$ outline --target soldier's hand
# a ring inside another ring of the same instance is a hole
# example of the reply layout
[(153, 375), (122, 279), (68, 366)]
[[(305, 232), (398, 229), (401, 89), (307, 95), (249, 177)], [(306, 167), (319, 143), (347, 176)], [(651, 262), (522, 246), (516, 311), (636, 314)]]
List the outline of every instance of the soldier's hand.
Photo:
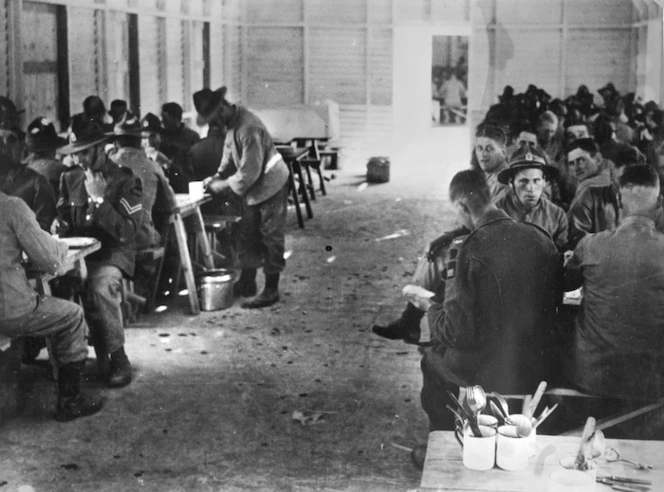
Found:
[(104, 197), (105, 190), (107, 185), (104, 176), (100, 173), (94, 173), (89, 169), (85, 169), (86, 176), (85, 185), (88, 195), (94, 200)]
[(229, 184), (226, 180), (214, 179), (209, 181), (206, 186), (206, 190), (214, 195), (218, 195), (223, 193), (230, 188)]

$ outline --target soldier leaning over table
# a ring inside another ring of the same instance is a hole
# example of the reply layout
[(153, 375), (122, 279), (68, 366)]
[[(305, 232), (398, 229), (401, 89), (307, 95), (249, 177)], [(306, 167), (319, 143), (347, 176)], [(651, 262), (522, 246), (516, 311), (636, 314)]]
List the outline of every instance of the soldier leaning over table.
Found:
[[(102, 408), (102, 400), (80, 392), (80, 377), (87, 354), (87, 345), (84, 338), (87, 328), (82, 308), (75, 303), (49, 296), (40, 297), (30, 285), (22, 261), (22, 254), (26, 254), (33, 266), (49, 274), (55, 273), (65, 258), (67, 246), (42, 230), (36, 220), (35, 215), (21, 199), (0, 192), (0, 245), (0, 334), (12, 337), (50, 337), (51, 356), (57, 366), (58, 378), (58, 398), (55, 418), (59, 421), (68, 421), (95, 413)], [(0, 140), (0, 160), (8, 147)]]
[(73, 156), (76, 165), (62, 175), (60, 200), (58, 206), (59, 232), (71, 236), (84, 236), (93, 237), (101, 241), (103, 248), (85, 258), (89, 276), (85, 288), (85, 304), (86, 314), (96, 352), (99, 371), (111, 387), (120, 387), (129, 384), (132, 376), (130, 363), (124, 349), (124, 330), (121, 306), (121, 283), (123, 276), (132, 277), (134, 273), (136, 250), (136, 237), (141, 225), (142, 209), (142, 183), (130, 169), (121, 167), (111, 161), (103, 150), (110, 137), (94, 122), (88, 122), (79, 129), (76, 141), (61, 149), (61, 153)]

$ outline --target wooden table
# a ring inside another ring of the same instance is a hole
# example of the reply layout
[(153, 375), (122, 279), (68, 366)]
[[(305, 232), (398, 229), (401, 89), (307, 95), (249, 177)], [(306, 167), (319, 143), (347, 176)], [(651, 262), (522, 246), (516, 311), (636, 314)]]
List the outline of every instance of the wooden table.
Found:
[[(421, 491), (486, 491), (515, 492), (528, 491), (545, 492), (556, 489), (550, 488), (550, 476), (553, 471), (561, 468), (558, 461), (564, 457), (575, 456), (579, 445), (579, 437), (555, 436), (537, 436), (537, 453), (531, 459), (527, 469), (520, 472), (507, 472), (496, 467), (487, 471), (476, 471), (465, 468), (462, 462), (461, 448), (450, 431), (433, 431), (429, 435), (427, 452), (420, 487)], [(598, 461), (597, 476), (611, 475), (648, 480), (652, 481), (651, 492), (664, 490), (664, 441), (646, 441), (607, 439), (607, 448), (612, 447), (618, 450), (623, 458), (654, 466), (653, 471), (638, 471), (634, 466), (622, 462), (608, 463), (604, 461)], [(598, 483), (595, 488), (596, 492), (611, 491), (611, 487)]]
[(196, 237), (197, 243), (201, 249), (206, 269), (214, 269), (214, 260), (206, 233), (200, 206), (212, 200), (211, 196), (207, 194), (197, 198), (192, 198), (187, 194), (176, 194), (176, 206), (171, 216), (170, 221), (174, 228), (182, 269), (185, 279), (192, 314), (200, 314), (200, 305), (194, 275), (192, 262), (187, 240), (187, 233), (183, 218), (191, 217), (190, 224)]
[(297, 172), (300, 182), (304, 189), (303, 198), (308, 218), (312, 218), (313, 214), (306, 187), (307, 187), (302, 171), (302, 166), (298, 165), (298, 161), (304, 159), (309, 153), (309, 148), (294, 148), (287, 146), (277, 146), (277, 150), (281, 153), (282, 157), (289, 168), (289, 186), (292, 191), (292, 198), (295, 206), (298, 223), (300, 228), (304, 228), (304, 223), (300, 207), (297, 187), (294, 180), (294, 172)]
[[(78, 270), (81, 278), (84, 279), (87, 277), (87, 271), (86, 264), (84, 260), (87, 256), (101, 249), (102, 245), (100, 241), (91, 237), (91, 244), (80, 248), (70, 248), (67, 252), (65, 259), (54, 275), (40, 272), (36, 272), (27, 267), (27, 274), (29, 278), (36, 280), (36, 288), (38, 292), (44, 295), (51, 295), (50, 287), (48, 283), (51, 279), (61, 276), (72, 270)], [(81, 239), (79, 238), (70, 238), (73, 239)]]

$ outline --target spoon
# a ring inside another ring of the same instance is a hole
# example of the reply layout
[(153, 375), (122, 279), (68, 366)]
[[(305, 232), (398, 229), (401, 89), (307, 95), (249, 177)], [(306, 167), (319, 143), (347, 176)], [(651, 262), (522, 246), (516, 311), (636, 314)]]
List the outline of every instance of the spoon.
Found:
[(530, 418), (523, 416), (520, 417), (522, 418), (518, 418), (516, 422), (516, 432), (518, 436), (523, 438), (527, 437), (532, 433), (533, 429), (532, 423)]
[(476, 385), (474, 386), (470, 386), (466, 388), (466, 396), (469, 410), (471, 411), (472, 415), (471, 427), (476, 437), (481, 437), (481, 432), (479, 429), (477, 416), (486, 406), (487, 401), (485, 392), (481, 386)]
[(500, 404), (504, 414), (507, 416), (511, 415), (510, 414), (509, 407), (507, 402), (505, 398), (500, 394), (494, 392), (493, 394)]

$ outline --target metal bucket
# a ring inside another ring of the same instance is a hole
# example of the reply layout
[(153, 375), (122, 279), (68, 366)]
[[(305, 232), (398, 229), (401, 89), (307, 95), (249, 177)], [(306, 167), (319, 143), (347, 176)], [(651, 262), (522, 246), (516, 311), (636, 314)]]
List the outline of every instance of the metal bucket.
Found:
[(229, 307), (233, 304), (233, 287), (234, 271), (229, 269), (217, 269), (205, 271), (196, 276), (201, 307), (202, 311), (213, 311), (225, 309)]

